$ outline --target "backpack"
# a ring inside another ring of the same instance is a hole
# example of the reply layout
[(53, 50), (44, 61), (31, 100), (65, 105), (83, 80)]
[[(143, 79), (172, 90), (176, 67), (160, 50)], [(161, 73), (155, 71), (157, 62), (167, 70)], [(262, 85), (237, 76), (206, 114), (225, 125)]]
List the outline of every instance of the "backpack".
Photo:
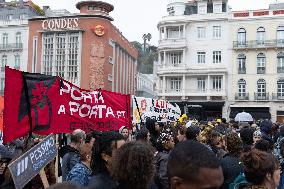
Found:
[(229, 185), (229, 189), (238, 189), (241, 187), (239, 186), (247, 185), (248, 183), (245, 177), (244, 173), (240, 173), (238, 177), (235, 178), (234, 182)]

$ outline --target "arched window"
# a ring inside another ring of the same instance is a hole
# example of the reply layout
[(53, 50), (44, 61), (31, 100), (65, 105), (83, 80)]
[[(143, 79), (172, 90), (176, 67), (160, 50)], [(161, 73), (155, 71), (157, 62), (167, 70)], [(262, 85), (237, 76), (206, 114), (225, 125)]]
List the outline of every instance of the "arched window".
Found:
[(266, 69), (266, 57), (264, 53), (259, 53), (257, 56), (257, 74), (264, 74)]
[(284, 26), (279, 26), (277, 29), (277, 43), (280, 44), (284, 44)]
[(277, 94), (278, 100), (279, 98), (284, 99), (284, 79), (279, 79), (277, 82)]
[(259, 27), (257, 30), (257, 44), (260, 45), (264, 45), (265, 39), (265, 29), (263, 27)]
[(246, 72), (246, 56), (243, 54), (239, 54), (238, 57), (238, 73), (241, 74), (245, 74)]
[(277, 54), (277, 73), (284, 73), (284, 53), (282, 52), (281, 52)]
[(238, 96), (241, 97), (245, 97), (246, 95), (246, 81), (244, 79), (240, 79), (238, 82)]
[(266, 81), (263, 79), (259, 79), (257, 82), (257, 99), (260, 100), (265, 100), (267, 95), (266, 92)]
[(240, 28), (238, 31), (238, 37), (237, 42), (238, 40), (238, 46), (245, 46), (246, 44), (246, 30), (244, 28)]

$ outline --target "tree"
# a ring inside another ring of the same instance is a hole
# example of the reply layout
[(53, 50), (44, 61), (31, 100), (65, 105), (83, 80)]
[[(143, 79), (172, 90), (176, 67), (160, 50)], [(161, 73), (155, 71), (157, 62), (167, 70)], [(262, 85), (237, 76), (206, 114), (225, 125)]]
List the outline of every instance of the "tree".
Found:
[(144, 46), (143, 50), (145, 53), (146, 49), (146, 45), (147, 39), (149, 42), (152, 38), (152, 36), (149, 32), (148, 34), (143, 34), (142, 39), (143, 37), (143, 42), (144, 42), (143, 44)]

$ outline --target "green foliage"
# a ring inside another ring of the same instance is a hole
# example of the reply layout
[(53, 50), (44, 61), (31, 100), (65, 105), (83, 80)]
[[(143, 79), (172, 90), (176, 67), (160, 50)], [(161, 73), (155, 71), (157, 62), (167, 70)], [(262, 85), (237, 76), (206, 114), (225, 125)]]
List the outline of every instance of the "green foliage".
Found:
[[(157, 47), (155, 46), (153, 46), (142, 44), (136, 41), (130, 43), (138, 50), (138, 58), (137, 63), (138, 61), (137, 71), (141, 73), (148, 74), (153, 74), (153, 66), (155, 61), (157, 61), (158, 57)], [(144, 47), (144, 45), (146, 46), (145, 51), (145, 52), (143, 51)]]

